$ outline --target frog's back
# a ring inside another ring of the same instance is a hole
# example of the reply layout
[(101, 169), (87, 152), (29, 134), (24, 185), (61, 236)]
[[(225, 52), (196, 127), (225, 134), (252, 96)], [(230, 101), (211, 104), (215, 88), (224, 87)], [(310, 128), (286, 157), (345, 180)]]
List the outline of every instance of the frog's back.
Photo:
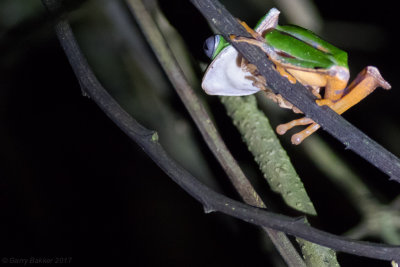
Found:
[(347, 58), (347, 53), (340, 49), (323, 40), (318, 36), (312, 32), (299, 26), (289, 25), (281, 26), (277, 25), (275, 29), (267, 32), (265, 36), (266, 41), (276, 50), (282, 62), (303, 67), (319, 69), (319, 68), (328, 69), (333, 66), (340, 66), (348, 69)]

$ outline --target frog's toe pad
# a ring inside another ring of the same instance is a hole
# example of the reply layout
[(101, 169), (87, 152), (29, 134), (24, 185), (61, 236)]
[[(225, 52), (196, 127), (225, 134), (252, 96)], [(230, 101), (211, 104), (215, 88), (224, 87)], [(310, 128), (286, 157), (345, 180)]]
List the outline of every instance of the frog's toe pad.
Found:
[(312, 134), (313, 133), (306, 130), (304, 130), (300, 132), (293, 135), (292, 135), (291, 139), (291, 143), (294, 145), (298, 145), (302, 143), (302, 141)]
[(297, 145), (298, 145), (305, 139), (312, 134), (321, 127), (317, 123), (313, 123), (313, 124), (307, 127), (307, 128), (300, 132), (293, 135), (292, 136), (291, 140), (292, 144)]
[(291, 128), (287, 127), (287, 125), (285, 124), (281, 124), (277, 126), (276, 129), (277, 134), (282, 135), (283, 135)]
[(304, 134), (299, 133), (298, 134), (294, 134), (291, 138), (291, 140), (292, 144), (297, 145), (299, 145), (306, 137), (302, 135)]
[(367, 66), (366, 69), (367, 75), (372, 76), (376, 81), (380, 87), (387, 90), (391, 89), (391, 85), (385, 80), (384, 79), (377, 68), (372, 66)]

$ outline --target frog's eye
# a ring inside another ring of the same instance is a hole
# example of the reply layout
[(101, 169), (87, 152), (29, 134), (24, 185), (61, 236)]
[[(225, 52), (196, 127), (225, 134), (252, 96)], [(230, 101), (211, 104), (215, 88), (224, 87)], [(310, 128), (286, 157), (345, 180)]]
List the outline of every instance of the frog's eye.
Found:
[(217, 35), (207, 38), (205, 42), (204, 41), (203, 49), (205, 54), (206, 54), (211, 60), (216, 49), (219, 42), (219, 36)]

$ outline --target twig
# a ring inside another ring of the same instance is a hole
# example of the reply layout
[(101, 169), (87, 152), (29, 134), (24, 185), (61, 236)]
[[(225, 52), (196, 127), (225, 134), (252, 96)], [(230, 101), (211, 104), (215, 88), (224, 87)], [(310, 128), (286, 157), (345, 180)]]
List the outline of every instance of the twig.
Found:
[(262, 202), (258, 195), (254, 190), (242, 171), (228, 150), (217, 131), (211, 120), (200, 101), (195, 94), (185, 77), (182, 71), (160, 32), (140, 0), (126, 0), (154, 52), (175, 89), (200, 131), (207, 144), (216, 157), (227, 174), (246, 202), (252, 205), (259, 206)]
[(347, 195), (352, 203), (360, 212), (363, 220), (354, 228), (345, 234), (348, 237), (359, 239), (366, 236), (373, 237), (378, 237), (383, 241), (392, 244), (400, 244), (400, 235), (399, 231), (400, 223), (400, 211), (395, 208), (395, 201), (388, 205), (383, 205), (376, 199), (371, 191), (347, 165), (344, 161), (339, 158), (319, 137), (313, 137), (304, 144), (304, 149), (308, 156), (322, 172), (336, 184), (341, 187), (343, 191), (347, 192)]
[[(273, 213), (235, 201), (215, 192), (200, 182), (168, 156), (159, 143), (156, 132), (148, 130), (137, 122), (119, 106), (117, 102), (109, 95), (99, 82), (91, 70), (74, 37), (69, 24), (66, 19), (58, 19), (55, 25), (56, 34), (81, 85), (90, 98), (96, 103), (117, 126), (141, 147), (157, 165), (189, 194), (201, 203), (207, 212), (217, 211), (254, 224), (275, 229), (331, 248), (335, 250), (377, 259), (400, 261), (400, 247), (386, 245), (368, 242), (357, 241), (330, 234), (316, 229), (303, 223), (303, 219), (297, 219)], [(59, 6), (59, 0), (42, 0), (43, 4), (51, 11), (55, 11)]]
[[(307, 117), (311, 118), (320, 125), (325, 130), (344, 144), (347, 149), (351, 149), (383, 172), (390, 176), (390, 179), (400, 183), (400, 160), (395, 156), (371, 139), (332, 110), (325, 106), (320, 107), (315, 102), (316, 98), (312, 93), (299, 83), (292, 84), (275, 71), (272, 64), (260, 49), (246, 43), (231, 43), (247, 60), (256, 66), (260, 74), (266, 77), (268, 87), (272, 89), (275, 93), (279, 93), (292, 104), (300, 109)], [(239, 36), (250, 37), (249, 33), (241, 26), (238, 22), (217, 0), (190, 0), (206, 18), (209, 22), (213, 24), (228, 41), (228, 35), (232, 34)]]

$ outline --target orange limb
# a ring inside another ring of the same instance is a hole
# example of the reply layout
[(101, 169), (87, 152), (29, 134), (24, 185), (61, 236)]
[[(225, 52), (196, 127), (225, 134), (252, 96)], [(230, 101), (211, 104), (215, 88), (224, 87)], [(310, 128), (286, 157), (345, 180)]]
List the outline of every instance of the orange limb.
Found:
[(295, 77), (294, 77), (285, 70), (286, 69), (280, 66), (274, 62), (276, 71), (282, 76), (288, 79), (290, 83), (295, 84), (297, 80), (296, 79)]
[(312, 119), (305, 117), (299, 119), (293, 120), (287, 123), (278, 125), (276, 129), (276, 132), (280, 135), (282, 135), (286, 133), (287, 131), (296, 126), (305, 125), (306, 125), (310, 124), (314, 122)]
[[(256, 39), (253, 39), (245, 37), (239, 37), (234, 35), (230, 35), (230, 39), (235, 42), (244, 42), (258, 47), (261, 49), (268, 55), (268, 51), (265, 50), (265, 40), (257, 33), (253, 31), (253, 33), (257, 36), (252, 36)], [(281, 76), (286, 77), (289, 81), (290, 83), (295, 84), (297, 80), (296, 79), (293, 75), (289, 74), (284, 67), (280, 66), (281, 65), (277, 62), (271, 59), (274, 64), (275, 64), (275, 68)], [(249, 26), (243, 22), (241, 23), (245, 24), (247, 28)], [(258, 36), (259, 38), (260, 36), (261, 40), (259, 40)]]
[(336, 73), (336, 75), (329, 77), (328, 75), (327, 79), (326, 86), (325, 85), (324, 99), (328, 99), (334, 101), (341, 99), (345, 92), (345, 89), (348, 83), (349, 75), (349, 74), (348, 70), (340, 67), (336, 67), (337, 71), (337, 72), (341, 72), (340, 74)]
[(387, 90), (391, 88), (390, 84), (383, 79), (377, 68), (369, 66), (362, 70), (346, 90), (347, 92), (341, 99), (335, 102), (333, 101), (316, 100), (318, 105), (327, 105), (332, 109), (339, 114), (343, 113), (350, 108), (358, 103), (367, 96), (374, 91), (377, 87), (381, 87)]
[(269, 54), (265, 50), (263, 46), (264, 42), (265, 43), (264, 39), (260, 40), (257, 39), (259, 38), (254, 38), (254, 39), (246, 37), (240, 37), (232, 34), (228, 37), (234, 42), (243, 42), (254, 45), (260, 48), (266, 53)]
[(320, 128), (320, 125), (316, 123), (312, 123), (312, 124), (302, 131), (293, 135), (292, 134), (291, 140), (292, 144), (297, 145), (299, 145), (302, 141)]
[(251, 28), (243, 21), (238, 20), (239, 22), (245, 29), (253, 38), (264, 42), (264, 38), (258, 33)]
[(291, 142), (296, 145), (300, 144), (304, 139), (320, 128), (320, 125), (316, 124), (312, 119), (305, 117), (283, 124), (277, 126), (276, 131), (279, 135), (283, 135), (284, 134), (290, 129), (296, 126), (305, 125), (312, 124), (302, 131), (296, 134), (292, 135)]
[[(390, 84), (385, 81), (380, 74), (377, 68), (370, 66), (368, 66), (360, 72), (356, 78), (345, 91), (343, 97), (336, 101), (329, 99), (320, 99), (315, 101), (319, 105), (327, 105), (337, 113), (341, 114), (359, 102), (371, 93), (378, 87), (381, 87), (385, 89), (389, 89), (391, 88)], [(291, 139), (293, 144), (299, 144), (306, 138), (320, 128), (318, 124), (307, 118), (302, 118), (277, 126), (277, 134), (284, 134), (288, 130), (296, 126), (312, 123), (312, 124), (302, 131), (293, 135)]]

